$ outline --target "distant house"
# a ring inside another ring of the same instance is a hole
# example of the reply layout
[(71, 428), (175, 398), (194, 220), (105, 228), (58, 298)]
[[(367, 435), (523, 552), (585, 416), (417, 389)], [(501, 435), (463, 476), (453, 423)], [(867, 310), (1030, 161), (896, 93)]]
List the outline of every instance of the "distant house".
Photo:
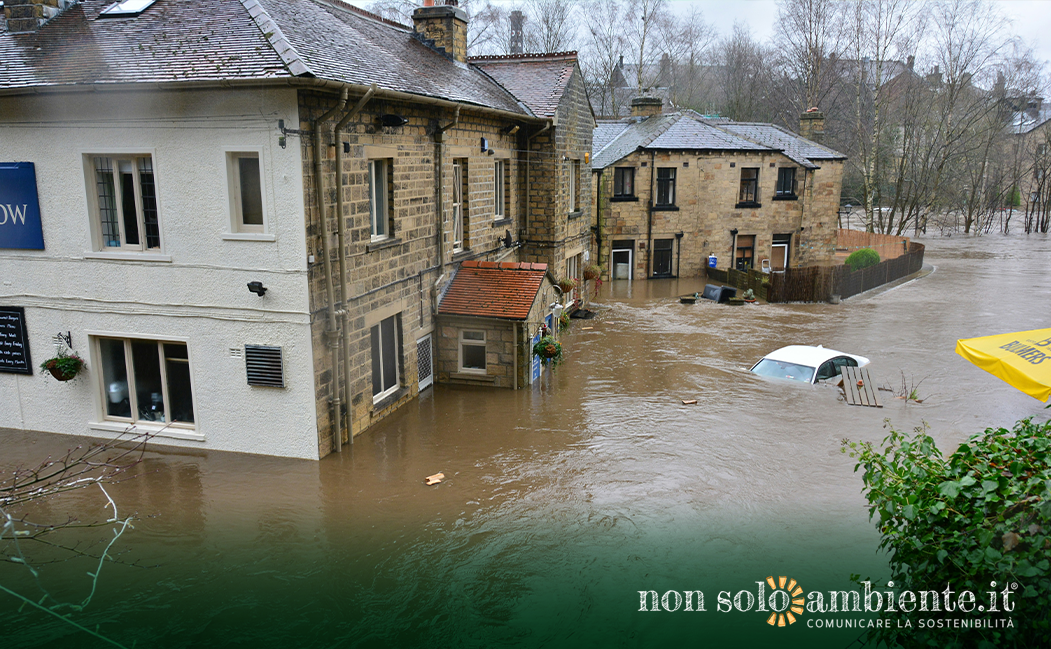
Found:
[(1047, 231), (1051, 218), (1051, 180), (1048, 176), (1051, 171), (1051, 106), (1045, 106), (1040, 98), (1029, 100), (1014, 113), (1010, 130), (1013, 141), (1013, 152), (1017, 168), (1018, 191), (1017, 196), (1019, 206), (1024, 212), (1029, 231)]
[[(554, 276), (572, 275), (592, 253), (587, 185), (593, 123), (574, 53), (474, 63), (466, 57), (466, 14), (455, 6), (420, 7), (410, 28), (334, 0), (157, 0), (153, 2), (6, 0), (0, 31), (0, 201), (29, 214), (16, 225), (0, 209), (0, 311), (5, 337), (20, 353), (0, 354), (0, 427), (102, 436), (118, 434), (130, 425), (157, 434), (156, 443), (317, 459), (340, 448), (439, 380), (524, 388), (533, 380), (531, 342), (565, 300), (548, 289)], [(542, 276), (524, 314), (491, 323), (486, 312), (454, 313), (448, 301), (462, 283), (460, 268), (489, 268), (500, 269), (473, 286), (480, 300), (500, 293), (517, 273)], [(88, 361), (81, 380), (61, 385), (34, 367), (67, 343)]]
[[(775, 125), (707, 119), (691, 111), (662, 114), (660, 99), (640, 98), (633, 101), (633, 116), (624, 120), (600, 122), (595, 131), (593, 164), (595, 200), (598, 206), (597, 241), (600, 259), (612, 279), (703, 276), (710, 258), (721, 268), (780, 270), (789, 267), (830, 263), (834, 254), (844, 155)], [(824, 117), (818, 111), (802, 115), (802, 133), (816, 139), (822, 137)]]

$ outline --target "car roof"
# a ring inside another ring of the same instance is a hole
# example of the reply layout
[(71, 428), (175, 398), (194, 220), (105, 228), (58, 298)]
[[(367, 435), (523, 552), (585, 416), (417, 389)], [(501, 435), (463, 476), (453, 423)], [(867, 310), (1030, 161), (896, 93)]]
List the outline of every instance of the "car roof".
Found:
[(861, 364), (868, 364), (868, 359), (863, 357), (820, 346), (790, 345), (776, 350), (768, 354), (763, 358), (779, 361), (789, 362), (810, 367), (818, 367), (824, 362), (833, 358), (844, 356), (853, 358)]

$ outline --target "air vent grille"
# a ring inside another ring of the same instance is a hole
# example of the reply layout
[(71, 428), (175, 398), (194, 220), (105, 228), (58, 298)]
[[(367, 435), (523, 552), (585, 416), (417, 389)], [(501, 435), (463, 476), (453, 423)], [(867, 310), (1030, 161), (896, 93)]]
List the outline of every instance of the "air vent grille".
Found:
[(245, 345), (245, 354), (248, 385), (271, 387), (284, 387), (283, 377), (282, 348), (278, 347), (253, 345)]

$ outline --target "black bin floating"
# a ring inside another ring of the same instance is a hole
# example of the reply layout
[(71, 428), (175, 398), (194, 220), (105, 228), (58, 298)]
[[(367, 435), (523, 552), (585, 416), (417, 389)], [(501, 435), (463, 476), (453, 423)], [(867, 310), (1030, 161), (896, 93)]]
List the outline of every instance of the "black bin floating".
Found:
[(721, 303), (727, 303), (731, 297), (736, 297), (737, 289), (733, 287), (721, 286), (711, 284), (707, 284), (701, 297)]

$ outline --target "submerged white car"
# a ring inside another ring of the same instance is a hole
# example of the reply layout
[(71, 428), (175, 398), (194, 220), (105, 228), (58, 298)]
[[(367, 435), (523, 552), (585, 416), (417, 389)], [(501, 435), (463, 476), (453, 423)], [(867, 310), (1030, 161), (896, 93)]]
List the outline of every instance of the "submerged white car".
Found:
[(843, 366), (860, 367), (868, 365), (870, 361), (865, 357), (849, 354), (818, 346), (791, 345), (779, 349), (765, 356), (752, 367), (750, 371), (762, 376), (813, 383), (838, 377)]

